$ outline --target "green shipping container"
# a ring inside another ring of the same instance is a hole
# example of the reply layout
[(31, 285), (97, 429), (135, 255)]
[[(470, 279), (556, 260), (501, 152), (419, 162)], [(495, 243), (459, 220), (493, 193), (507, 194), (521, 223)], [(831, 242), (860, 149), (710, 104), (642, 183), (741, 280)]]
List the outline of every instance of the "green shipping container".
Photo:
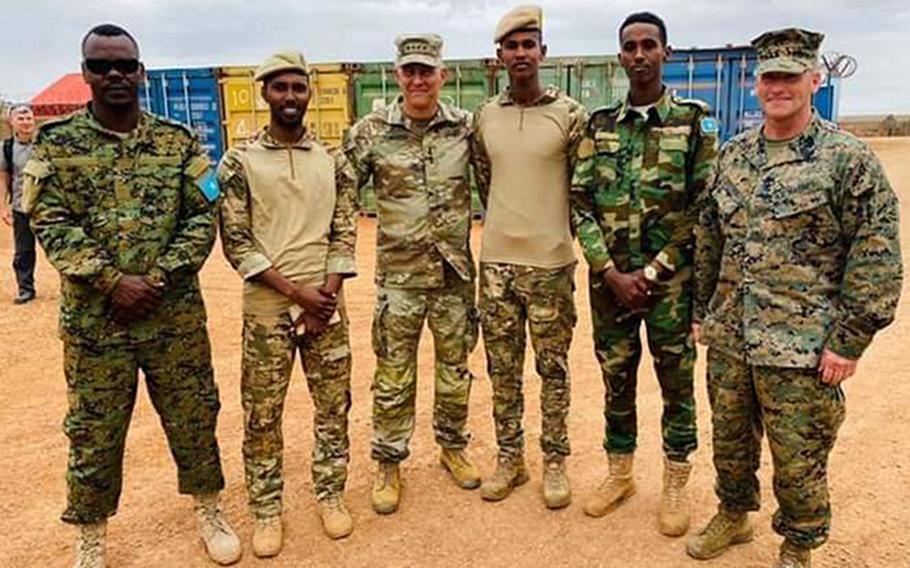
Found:
[[(629, 89), (628, 80), (616, 56), (547, 57), (540, 69), (540, 82), (545, 85), (556, 86), (563, 92), (580, 102), (590, 111), (608, 105), (625, 98)], [(500, 66), (496, 71), (495, 92), (499, 93), (509, 84), (507, 71)]]
[[(475, 110), (492, 94), (491, 85), (492, 69), (486, 60), (451, 60), (446, 62), (448, 77), (440, 97), (443, 102), (471, 111)], [(394, 73), (394, 63), (389, 62), (359, 64), (355, 67), (353, 76), (355, 117), (358, 119), (391, 102), (398, 96), (399, 90)], [(365, 186), (361, 193), (361, 211), (370, 216), (375, 213), (375, 199), (372, 186)], [(476, 217), (481, 214), (482, 208), (476, 190), (472, 192), (472, 209)]]

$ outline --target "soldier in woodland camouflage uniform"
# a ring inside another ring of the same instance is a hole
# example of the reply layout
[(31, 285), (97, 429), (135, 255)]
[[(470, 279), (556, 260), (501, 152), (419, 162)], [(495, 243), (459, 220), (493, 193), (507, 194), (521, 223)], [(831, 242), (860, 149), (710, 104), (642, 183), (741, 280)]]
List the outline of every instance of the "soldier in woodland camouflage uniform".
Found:
[(774, 465), (774, 492), (779, 505), (772, 526), (784, 539), (776, 567), (808, 567), (812, 550), (828, 538), (831, 514), (827, 488), (827, 460), (846, 410), (840, 382), (855, 373), (856, 364), (876, 332), (892, 322), (901, 288), (902, 272), (899, 238), (898, 201), (877, 159), (865, 144), (812, 113), (811, 97), (821, 81), (816, 61), (823, 35), (793, 28), (763, 34), (752, 42), (759, 54), (757, 93), (766, 116), (763, 125), (731, 140), (721, 151), (714, 179), (700, 209), (696, 251), (695, 333), (708, 347), (708, 386), (713, 415), (714, 459), (719, 510), (702, 532), (690, 540), (686, 550), (697, 559), (720, 555), (729, 546), (753, 538), (747, 512), (759, 509), (758, 471), (763, 430), (767, 432)]
[(376, 280), (377, 298), (373, 324), (373, 348), (377, 358), (373, 389), (373, 431), (372, 458), (380, 463), (372, 495), (374, 509), (382, 514), (396, 511), (400, 496), (399, 463), (408, 456), (408, 444), (414, 428), (418, 344), (425, 319), (433, 333), (435, 353), (435, 393), (434, 426), (437, 442), (442, 448), (441, 460), (459, 486), (472, 489), (480, 484), (479, 474), (463, 453), (468, 441), (466, 426), (471, 379), (466, 362), (477, 341), (477, 319), (474, 303), (474, 267), (469, 245), (471, 223), (469, 171), (470, 114), (437, 101), (446, 74), (441, 59), (442, 39), (433, 34), (398, 36), (396, 74), (402, 93), (394, 102), (362, 118), (349, 132), (343, 148), (356, 173), (359, 187), (371, 181), (375, 190), (378, 221)]
[(351, 402), (350, 386), (351, 360), (347, 321), (342, 304), (342, 280), (355, 274), (356, 196), (351, 173), (340, 151), (336, 159), (305, 128), (304, 119), (310, 96), (308, 68), (301, 53), (277, 53), (261, 64), (254, 77), (263, 82), (262, 95), (271, 109), (271, 123), (251, 141), (226, 152), (217, 172), (225, 195), (221, 205), (221, 235), (226, 257), (244, 279), (244, 319), (241, 393), (245, 419), (244, 457), (251, 510), (256, 518), (253, 546), (257, 557), (275, 556), (282, 547), (282, 412), (296, 353), (299, 349), (315, 410), (312, 476), (326, 534), (339, 539), (351, 533), (353, 526), (343, 498), (349, 452), (347, 415)]
[(576, 320), (573, 296), (575, 262), (569, 218), (569, 188), (572, 161), (586, 121), (585, 108), (553, 87), (543, 88), (539, 82), (539, 65), (547, 51), (542, 42), (542, 10), (537, 6), (523, 6), (510, 11), (501, 20), (494, 33), (498, 57), (509, 73), (510, 88), (483, 105), (475, 115), (472, 151), (481, 199), (487, 209), (481, 258), (481, 313), (488, 368), (494, 391), (494, 414), (499, 451), (496, 472), (485, 480), (480, 491), (487, 501), (507, 498), (513, 487), (528, 481), (524, 458), (522, 386), (527, 322), (541, 383), (542, 433), (540, 442), (545, 459), (543, 493), (546, 506), (556, 509), (569, 505), (571, 494), (564, 461), (570, 451), (566, 421), (570, 402), (568, 353)]
[(41, 128), (32, 160), (26, 164), (23, 201), (38, 239), (62, 279), (60, 330), (64, 343), (64, 364), (69, 402), (64, 428), (69, 439), (68, 504), (62, 520), (80, 525), (76, 566), (103, 566), (106, 519), (116, 512), (121, 490), (124, 445), (136, 395), (138, 370), (142, 369), (151, 399), (160, 417), (178, 468), (179, 492), (195, 496), (200, 531), (210, 556), (219, 563), (232, 563), (242, 555), (239, 540), (219, 512), (218, 495), (224, 484), (215, 432), (219, 401), (213, 373), (205, 310), (197, 276), (215, 240), (214, 203), (219, 191), (207, 156), (193, 133), (181, 125), (139, 111), (138, 87), (143, 75), (135, 40), (124, 29), (105, 24), (90, 31), (83, 42), (83, 75), (93, 91), (89, 108)]
[(589, 122), (572, 182), (573, 222), (590, 269), (590, 293), (596, 355), (602, 368), (606, 391), (606, 431), (604, 446), (608, 454), (610, 474), (585, 505), (586, 514), (601, 517), (634, 492), (632, 461), (637, 435), (636, 394), (637, 370), (641, 355), (640, 328), (644, 321), (664, 404), (661, 423), (664, 453), (664, 487), (659, 516), (659, 531), (668, 536), (684, 535), (690, 523), (683, 492), (691, 467), (686, 457), (697, 447), (693, 387), (695, 348), (690, 334), (692, 290), (692, 236), (696, 197), (703, 191), (715, 156), (717, 127), (702, 101), (677, 99), (661, 83), (661, 65), (669, 53), (664, 22), (650, 12), (630, 15), (620, 28), (621, 60), (632, 85), (627, 101), (595, 112)]

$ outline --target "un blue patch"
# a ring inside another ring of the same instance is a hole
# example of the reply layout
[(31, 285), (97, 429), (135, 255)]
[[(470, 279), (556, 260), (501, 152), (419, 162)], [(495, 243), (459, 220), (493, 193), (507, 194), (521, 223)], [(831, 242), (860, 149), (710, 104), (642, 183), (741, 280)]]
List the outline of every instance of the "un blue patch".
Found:
[(218, 183), (217, 176), (213, 168), (209, 168), (205, 174), (197, 180), (197, 184), (206, 199), (210, 202), (217, 200), (220, 195), (220, 189)]
[(719, 125), (718, 121), (714, 118), (710, 117), (706, 117), (701, 119), (701, 129), (703, 133), (708, 134), (717, 134), (719, 131)]

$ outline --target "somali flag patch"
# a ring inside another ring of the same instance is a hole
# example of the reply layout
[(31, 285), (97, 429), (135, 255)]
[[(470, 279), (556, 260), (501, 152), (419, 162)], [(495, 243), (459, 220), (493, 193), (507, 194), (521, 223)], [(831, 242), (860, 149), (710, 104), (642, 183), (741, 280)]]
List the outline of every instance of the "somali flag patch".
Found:
[(212, 202), (216, 201), (220, 195), (220, 189), (216, 173), (213, 168), (209, 168), (202, 176), (197, 179), (196, 183), (207, 201)]
[(705, 117), (701, 119), (700, 125), (701, 131), (705, 134), (717, 134), (719, 131), (719, 123), (715, 118), (711, 117)]

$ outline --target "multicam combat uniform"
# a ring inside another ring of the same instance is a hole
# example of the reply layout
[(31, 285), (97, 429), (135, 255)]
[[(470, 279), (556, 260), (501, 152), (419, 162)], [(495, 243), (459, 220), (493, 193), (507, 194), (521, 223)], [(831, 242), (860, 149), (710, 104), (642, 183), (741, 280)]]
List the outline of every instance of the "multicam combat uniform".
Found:
[[(205, 310), (197, 276), (215, 241), (213, 203), (218, 194), (209, 161), (194, 135), (182, 126), (143, 112), (135, 129), (125, 134), (104, 129), (87, 109), (66, 119), (45, 125), (40, 131), (35, 151), (25, 169), (24, 206), (30, 214), (35, 232), (51, 263), (61, 274), (60, 332), (64, 343), (64, 363), (70, 407), (63, 427), (70, 440), (68, 472), (68, 505), (62, 520), (77, 523), (94, 523), (115, 513), (121, 489), (124, 444), (136, 394), (138, 369), (144, 372), (150, 397), (161, 418), (177, 466), (180, 493), (203, 494), (218, 492), (224, 485), (215, 430), (219, 401), (212, 368)], [(122, 274), (143, 275), (163, 288), (163, 303), (146, 318), (130, 325), (117, 324), (109, 317), (110, 297)]]
[(444, 448), (457, 449), (465, 447), (469, 438), (465, 430), (471, 381), (467, 360), (477, 341), (474, 276), (475, 272), (469, 242), (471, 221), (470, 216), (469, 152), (470, 114), (440, 102), (436, 116), (426, 125), (416, 124), (402, 113), (402, 98), (366, 116), (350, 129), (343, 148), (356, 173), (359, 187), (372, 180), (375, 191), (378, 222), (376, 277), (377, 299), (373, 324), (373, 348), (378, 360), (373, 385), (374, 460), (399, 462), (408, 456), (408, 445), (414, 426), (417, 368), (417, 347), (425, 319), (434, 337), (435, 359), (435, 395), (434, 426), (437, 443)]
[(585, 107), (551, 87), (532, 106), (516, 105), (508, 90), (484, 104), (475, 115), (472, 154), (481, 199), (487, 209), (480, 266), (482, 327), (489, 371), (494, 390), (494, 414), (500, 460), (510, 461), (522, 456), (524, 444), (522, 423), (523, 405), (522, 380), (525, 350), (526, 321), (535, 353), (536, 369), (541, 378), (542, 450), (548, 460), (560, 460), (571, 453), (566, 423), (570, 402), (570, 383), (568, 357), (576, 316), (573, 296), (575, 261), (569, 217), (569, 187), (572, 165), (586, 122)]
[[(572, 184), (572, 219), (590, 269), (590, 293), (596, 355), (601, 364), (607, 395), (605, 449), (614, 454), (632, 453), (636, 448), (637, 422), (635, 399), (638, 364), (641, 356), (640, 327), (643, 319), (664, 401), (662, 428), (664, 450), (669, 459), (682, 462), (697, 447), (693, 390), (694, 344), (691, 336), (692, 268), (692, 235), (696, 198), (704, 189), (716, 152), (716, 124), (701, 101), (677, 99), (667, 91), (647, 112), (646, 117), (626, 103), (597, 111), (591, 116), (585, 137), (578, 149), (579, 158)], [(625, 273), (644, 268), (647, 264), (657, 264), (667, 276), (653, 286), (650, 305), (642, 312), (634, 312), (621, 304), (604, 281), (604, 271), (611, 267)]]
[(350, 386), (351, 360), (347, 318), (340, 300), (341, 319), (316, 336), (295, 334), (291, 300), (253, 278), (271, 267), (299, 286), (321, 287), (330, 272), (352, 277), (355, 273), (356, 197), (351, 172), (340, 152), (337, 158), (307, 134), (291, 147), (277, 141), (265, 130), (251, 141), (225, 153), (217, 173), (224, 192), (221, 208), (221, 235), (226, 257), (244, 279), (243, 359), (241, 388), (245, 430), (243, 449), (250, 502), (254, 514), (263, 519), (281, 514), (282, 476), (282, 414), (295, 356), (298, 348), (315, 408), (312, 473), (317, 499), (324, 500), (343, 493), (349, 456), (348, 413), (351, 402)]
[(823, 348), (853, 360), (860, 358), (876, 332), (892, 322), (901, 288), (902, 272), (899, 238), (899, 203), (878, 161), (866, 144), (815, 116), (803, 134), (775, 147), (757, 128), (729, 141), (720, 152), (716, 177), (701, 208), (697, 229), (695, 319), (702, 323), (702, 335), (708, 346), (708, 385), (713, 414), (714, 461), (718, 476), (716, 490), (722, 508), (733, 513), (758, 510), (760, 501), (758, 477), (762, 432), (766, 429), (774, 463), (774, 491), (780, 505), (773, 522), (776, 531), (801, 548), (815, 548), (826, 541), (831, 523), (827, 486), (827, 458), (845, 414), (844, 394), (840, 386), (827, 386), (819, 381), (818, 366)]

